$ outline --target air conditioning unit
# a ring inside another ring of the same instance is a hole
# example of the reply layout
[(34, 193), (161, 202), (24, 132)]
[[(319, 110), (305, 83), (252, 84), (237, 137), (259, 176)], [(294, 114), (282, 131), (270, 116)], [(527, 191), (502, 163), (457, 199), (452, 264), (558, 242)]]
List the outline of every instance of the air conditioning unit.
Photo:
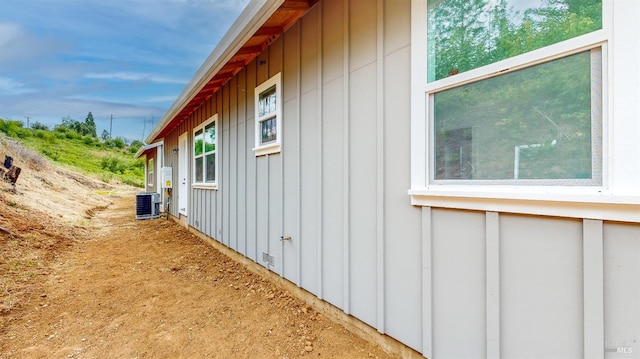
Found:
[(136, 195), (136, 219), (139, 220), (144, 219), (159, 218), (160, 214), (160, 194), (153, 192), (144, 192)]

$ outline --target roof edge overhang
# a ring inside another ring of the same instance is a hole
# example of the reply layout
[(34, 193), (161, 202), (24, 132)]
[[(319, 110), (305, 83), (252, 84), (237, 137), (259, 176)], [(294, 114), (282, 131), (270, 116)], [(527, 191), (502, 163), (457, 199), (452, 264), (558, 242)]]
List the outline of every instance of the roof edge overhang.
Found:
[(159, 141), (154, 143), (140, 147), (134, 156), (135, 160), (136, 159), (146, 154), (149, 150), (154, 149), (163, 145), (164, 145), (164, 141)]
[[(286, 0), (252, 0), (245, 8), (212, 52), (205, 61), (185, 88), (146, 139), (146, 143), (152, 143), (163, 137), (175, 126), (185, 119), (178, 116), (192, 103), (203, 90), (223, 68), (261, 28), (274, 13), (284, 4)], [(305, 2), (309, 4), (315, 4), (316, 0)], [(281, 28), (279, 35), (285, 30)]]

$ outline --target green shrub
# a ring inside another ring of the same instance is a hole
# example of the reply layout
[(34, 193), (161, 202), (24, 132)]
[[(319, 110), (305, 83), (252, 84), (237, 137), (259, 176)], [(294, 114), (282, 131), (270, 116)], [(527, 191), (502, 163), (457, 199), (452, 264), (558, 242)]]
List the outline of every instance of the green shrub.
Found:
[(123, 138), (119, 137), (118, 137), (114, 139), (109, 139), (105, 141), (105, 147), (110, 148), (114, 148), (123, 149), (127, 146)]
[(82, 140), (85, 145), (91, 146), (95, 146), (99, 141), (96, 137), (88, 136), (84, 136)]
[(124, 177), (122, 180), (123, 183), (128, 185), (137, 187), (142, 188), (144, 188), (144, 182), (141, 177), (136, 177), (126, 176), (128, 177)]
[(9, 120), (0, 120), (0, 131), (6, 133), (8, 137), (19, 138), (26, 138), (31, 136), (31, 131), (22, 127), (25, 125), (21, 121)]
[(49, 143), (56, 143), (57, 141), (57, 137), (55, 133), (47, 130), (43, 130), (37, 129), (34, 132), (35, 137), (42, 139)]
[(101, 159), (100, 164), (103, 169), (116, 174), (123, 174), (127, 167), (125, 163), (120, 159), (114, 156), (106, 156)]
[(78, 140), (82, 138), (82, 135), (72, 130), (70, 130), (65, 133), (66, 138), (71, 139), (76, 139)]
[(44, 147), (41, 149), (41, 153), (47, 157), (51, 158), (52, 160), (57, 161), (60, 157), (59, 152), (56, 150), (52, 150), (52, 149), (48, 147)]

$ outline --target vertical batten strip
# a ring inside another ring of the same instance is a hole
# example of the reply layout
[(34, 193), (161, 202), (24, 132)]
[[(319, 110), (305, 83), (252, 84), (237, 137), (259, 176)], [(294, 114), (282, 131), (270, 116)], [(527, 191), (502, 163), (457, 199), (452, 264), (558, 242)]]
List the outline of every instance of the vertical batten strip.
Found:
[(244, 225), (242, 229), (243, 230), (244, 248), (242, 255), (251, 258), (248, 249), (248, 232), (247, 228), (248, 208), (248, 199), (247, 192), (248, 194), (247, 181), (247, 151), (248, 146), (247, 139), (247, 132), (248, 130), (247, 125), (249, 116), (248, 111), (248, 104), (247, 102), (251, 100), (247, 95), (248, 71), (246, 65), (245, 68), (242, 70), (244, 74), (242, 86), (243, 97), (244, 101), (242, 103), (244, 108), (243, 112), (244, 116), (243, 123), (244, 129), (243, 133), (244, 139), (244, 145), (242, 162), (244, 169), (244, 175), (242, 181), (242, 189), (244, 192)]
[(432, 294), (432, 228), (431, 217), (432, 219), (431, 207), (422, 207), (422, 229), (421, 239), (422, 247), (422, 321), (423, 333), (422, 354), (428, 358), (433, 358), (433, 334), (432, 329), (433, 317)]
[(349, 41), (350, 33), (349, 29), (350, 15), (350, 0), (343, 2), (343, 81), (344, 91), (343, 108), (344, 118), (343, 167), (343, 230), (343, 309), (346, 314), (350, 314), (350, 242), (349, 238), (350, 226), (349, 182), (350, 178), (349, 173), (349, 147), (350, 143), (349, 138), (349, 130), (350, 118), (349, 114), (350, 106), (350, 71), (349, 67), (350, 61)]
[(223, 112), (227, 116), (222, 116), (227, 129), (227, 146), (228, 150), (224, 152), (226, 153), (227, 169), (225, 176), (224, 186), (222, 189), (223, 193), (229, 193), (226, 197), (227, 201), (223, 201), (223, 206), (227, 207), (225, 212), (223, 209), (223, 217), (226, 213), (226, 217), (224, 222), (227, 226), (223, 230), (223, 238), (226, 238), (226, 246), (232, 249), (231, 240), (231, 216), (230, 212), (231, 208), (231, 197), (234, 193), (230, 193), (231, 173), (231, 146), (232, 148), (231, 139), (231, 90), (232, 92), (231, 80), (223, 87), (223, 101), (224, 99), (224, 89), (227, 88), (227, 97), (223, 104), (227, 109), (223, 108)]
[(411, 12), (412, 16), (411, 27), (411, 58), (412, 62), (411, 69), (411, 136), (410, 140), (411, 146), (411, 188), (422, 188), (426, 186), (428, 182), (427, 174), (428, 174), (429, 163), (427, 155), (427, 148), (428, 144), (426, 140), (428, 136), (426, 124), (425, 113), (429, 113), (426, 108), (427, 104), (425, 91), (426, 79), (426, 46), (420, 46), (420, 44), (426, 44), (427, 40), (425, 23), (426, 19), (426, 5), (427, 1), (415, 0), (411, 0)]
[(583, 277), (584, 281), (583, 285), (584, 315), (584, 358), (604, 358), (604, 277), (603, 224), (603, 220), (595, 220), (583, 219)]
[[(216, 150), (216, 158), (219, 159), (218, 169), (223, 171), (225, 150), (223, 144), (225, 139), (223, 133), (223, 127), (226, 120), (223, 110), (223, 89), (217, 91), (215, 95), (215, 103), (216, 111), (219, 115), (216, 125), (216, 135), (219, 146)], [(219, 181), (218, 185), (219, 191), (216, 197), (216, 218), (215, 237), (219, 243), (224, 243), (223, 235), (225, 229), (223, 223), (224, 210), (223, 212), (224, 205), (223, 194), (225, 190), (226, 183), (224, 181), (224, 175), (219, 174)]]
[(302, 65), (302, 19), (297, 21), (297, 35), (298, 39), (297, 50), (297, 70), (296, 89), (297, 103), (296, 114), (298, 123), (297, 144), (297, 179), (299, 192), (298, 196), (296, 216), (297, 226), (297, 232), (294, 234), (298, 244), (297, 249), (297, 270), (295, 283), (299, 288), (302, 284), (301, 280), (302, 276), (302, 240), (301, 235), (302, 229), (302, 194), (302, 167), (301, 150), (302, 122), (301, 118), (302, 112), (301, 104), (302, 100), (301, 79), (302, 73), (301, 69)]
[(384, 101), (384, 0), (377, 0), (376, 18), (376, 98), (376, 161), (376, 217), (377, 225), (376, 232), (377, 274), (377, 330), (381, 333), (385, 333), (385, 281), (384, 277), (385, 269), (385, 257), (384, 244), (385, 244), (384, 227), (384, 144)]
[(323, 8), (324, 2), (319, 2), (318, 6), (316, 26), (317, 26), (317, 118), (318, 152), (317, 173), (319, 178), (317, 200), (317, 214), (318, 218), (317, 229), (316, 248), (317, 258), (317, 295), (319, 299), (324, 299), (323, 288), (323, 180), (322, 182), (323, 174), (322, 158), (323, 144), (323, 137), (322, 133), (323, 129), (323, 94), (322, 71), (322, 36)]
[(500, 359), (500, 246), (499, 223), (499, 214), (496, 212), (486, 212), (486, 218), (485, 237), (486, 243), (485, 247), (486, 253), (486, 331), (486, 337), (487, 359)]
[[(270, 240), (269, 236), (270, 230), (270, 223), (271, 221), (269, 207), (270, 209), (270, 192), (269, 190), (271, 182), (270, 175), (270, 163), (271, 155), (267, 153), (264, 157), (266, 162), (265, 167), (264, 181), (266, 182), (265, 185), (266, 190), (264, 195), (265, 199), (265, 205), (266, 211), (265, 216), (267, 216), (264, 230), (265, 234), (264, 252), (268, 254), (268, 255), (272, 255), (270, 245)], [(265, 262), (266, 267), (270, 270), (274, 270), (272, 262)]]
[(234, 81), (235, 87), (231, 89), (235, 92), (235, 143), (234, 147), (235, 153), (234, 155), (235, 159), (235, 209), (235, 240), (234, 238), (235, 246), (234, 250), (240, 252), (240, 245), (238, 239), (240, 238), (239, 231), (239, 211), (240, 205), (238, 201), (240, 190), (239, 175), (240, 171), (239, 166), (240, 165), (239, 146), (240, 141), (239, 138), (240, 130), (239, 132), (240, 122), (239, 118), (240, 98), (239, 83), (241, 75), (237, 74), (234, 77)]
[[(229, 193), (227, 203), (223, 204), (227, 206), (227, 217), (225, 221), (227, 226), (224, 230), (223, 237), (227, 239), (226, 247), (233, 248), (231, 241), (231, 198), (234, 194), (230, 192), (231, 186), (231, 149), (233, 145), (231, 142), (231, 105), (232, 107), (231, 98), (231, 91), (233, 91), (233, 87), (231, 85), (232, 81), (230, 81), (224, 86), (228, 88), (226, 101), (222, 103), (227, 106), (226, 111), (222, 111), (228, 115), (224, 116), (227, 124), (227, 141), (228, 145), (227, 158), (227, 169), (225, 186), (221, 191)], [(224, 98), (224, 89), (222, 95)]]
[[(263, 214), (266, 216), (265, 231), (265, 235), (264, 252), (272, 256), (270, 245), (270, 238), (269, 238), (271, 218), (270, 213), (270, 186), (271, 182), (270, 175), (270, 159), (271, 155), (268, 154), (264, 156), (266, 164), (265, 165), (265, 172), (263, 175), (265, 179), (265, 203), (266, 213)], [(271, 70), (271, 52), (272, 48), (268, 46), (264, 53), (266, 53), (266, 71), (266, 77), (262, 82), (270, 78)], [(274, 270), (272, 261), (267, 261), (264, 265), (270, 270)]]
[[(282, 89), (282, 85), (286, 80), (285, 76), (288, 75), (284, 72), (285, 66), (285, 39), (286, 34), (284, 34), (278, 39), (282, 44), (280, 47), (280, 57), (281, 63), (279, 71), (282, 75), (281, 90), (281, 99), (280, 97), (282, 111), (280, 120), (281, 122), (281, 133), (277, 134), (280, 136), (282, 148), (280, 155), (280, 163), (281, 161), (280, 170), (280, 187), (281, 199), (280, 197), (281, 211), (280, 236), (290, 235), (285, 232), (285, 190), (284, 192), (285, 184), (285, 168), (286, 162), (284, 158), (286, 155), (286, 139), (284, 135), (284, 126), (282, 123), (284, 116), (284, 90)], [(280, 240), (280, 269), (279, 274), (283, 277), (285, 277), (285, 241)]]
[[(258, 228), (258, 161), (253, 152), (252, 154), (254, 157), (252, 161), (253, 163), (253, 173), (254, 181), (253, 185), (254, 187), (253, 191), (254, 197), (253, 201), (254, 219), (254, 260), (259, 263), (263, 263), (260, 254), (258, 235), (260, 228)], [(255, 89), (258, 82), (258, 58), (253, 60), (253, 66), (255, 67), (253, 83), (252, 82), (253, 89), (252, 93), (254, 96), (247, 96), (249, 100), (255, 102)], [(253, 116), (254, 120), (253, 122), (254, 126), (250, 131), (254, 134), (251, 146), (256, 142), (256, 133), (255, 128), (257, 119), (255, 115), (255, 108), (254, 110)], [(257, 104), (253, 103), (255, 107)]]

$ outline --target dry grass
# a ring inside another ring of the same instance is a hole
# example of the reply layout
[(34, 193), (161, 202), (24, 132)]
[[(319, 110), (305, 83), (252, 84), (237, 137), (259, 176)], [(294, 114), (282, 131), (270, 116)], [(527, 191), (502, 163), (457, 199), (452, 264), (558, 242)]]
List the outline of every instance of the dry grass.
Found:
[[(14, 159), (14, 165), (31, 169), (44, 170), (48, 169), (50, 167), (49, 162), (45, 157), (29, 149), (22, 147), (18, 142), (7, 137), (4, 134), (0, 133), (0, 154), (11, 155)], [(4, 161), (4, 157), (0, 159)]]

